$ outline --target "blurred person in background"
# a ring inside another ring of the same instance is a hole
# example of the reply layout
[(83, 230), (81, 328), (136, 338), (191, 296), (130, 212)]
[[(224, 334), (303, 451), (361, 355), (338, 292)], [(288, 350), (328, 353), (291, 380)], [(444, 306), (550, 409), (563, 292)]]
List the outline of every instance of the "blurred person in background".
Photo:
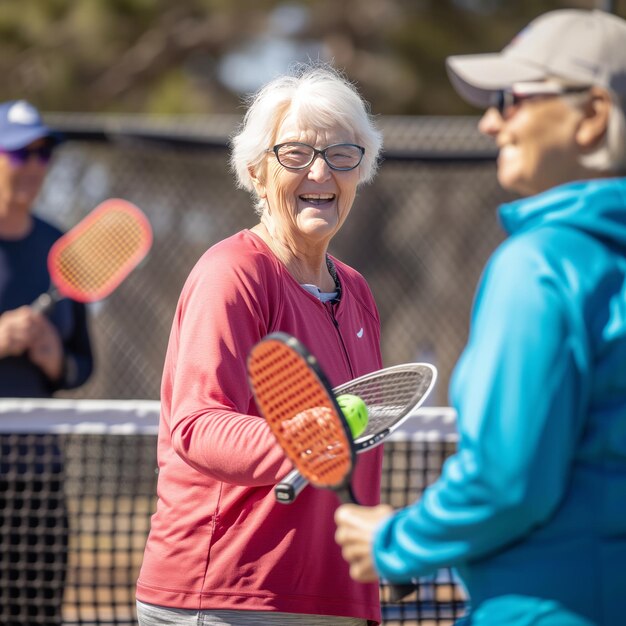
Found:
[(447, 65), (454, 87), (470, 103), (487, 109), (478, 125), (481, 132), (493, 138), (498, 148), (497, 175), (502, 187), (523, 197), (499, 207), (499, 218), (509, 236), (488, 262), (475, 297), (468, 343), (455, 369), (450, 389), (451, 403), (458, 413), (459, 450), (445, 463), (440, 477), (415, 504), (393, 514), (389, 507), (360, 508), (349, 504), (338, 509), (336, 538), (356, 580), (373, 581), (378, 575), (396, 583), (432, 573), (442, 566), (455, 566), (471, 597), (470, 615), (461, 622), (478, 626), (615, 626), (626, 622), (626, 298), (626, 21), (602, 11), (558, 10), (538, 17), (499, 54), (451, 56)]
[[(62, 299), (48, 315), (34, 309), (30, 304), (51, 287), (47, 259), (50, 248), (62, 234), (59, 229), (33, 214), (33, 206), (48, 170), (49, 162), (60, 138), (43, 123), (38, 111), (26, 101), (13, 101), (0, 104), (0, 397), (49, 398), (57, 390), (75, 388), (83, 384), (92, 373), (93, 361), (85, 305)], [(4, 625), (31, 624), (60, 624), (67, 554), (67, 520), (63, 494), (61, 454), (52, 435), (26, 435), (17, 441), (9, 435), (0, 435), (0, 623)]]
[[(328, 491), (308, 489), (290, 507), (276, 502), (273, 487), (293, 468), (259, 412), (248, 384), (246, 363), (250, 348), (271, 331), (284, 331), (300, 339), (318, 359), (333, 386), (381, 368), (380, 319), (370, 288), (359, 273), (328, 253), (328, 245), (349, 216), (359, 185), (374, 177), (382, 139), (355, 87), (328, 65), (305, 65), (291, 75), (276, 78), (254, 95), (233, 144), (232, 163), (240, 186), (252, 193), (260, 222), (210, 247), (190, 273), (179, 300), (171, 332), (162, 381), (158, 455), (158, 500), (137, 585), (138, 614), (141, 626), (199, 624), (333, 626), (364, 626), (380, 622), (379, 586), (355, 584), (333, 538), (337, 497)], [(379, 501), (382, 452), (378, 449), (360, 457), (353, 482), (358, 496), (372, 505)]]
[(59, 229), (33, 214), (33, 206), (48, 170), (49, 163), (58, 140), (55, 134), (44, 125), (37, 110), (24, 100), (0, 104), (0, 397), (24, 397), (39, 398), (50, 397), (58, 389), (70, 389), (80, 386), (89, 378), (93, 367), (85, 306), (67, 299), (60, 301), (48, 317), (29, 305), (51, 286), (46, 257), (52, 245), (62, 234)]

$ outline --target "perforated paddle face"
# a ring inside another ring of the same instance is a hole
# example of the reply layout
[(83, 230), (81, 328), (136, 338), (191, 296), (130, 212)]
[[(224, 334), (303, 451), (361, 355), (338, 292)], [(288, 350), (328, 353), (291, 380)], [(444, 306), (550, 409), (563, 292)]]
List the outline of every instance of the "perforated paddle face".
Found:
[(111, 199), (101, 204), (76, 226), (55, 242), (49, 254), (48, 263), (52, 281), (62, 295), (83, 302), (90, 302), (102, 299), (113, 291), (147, 254), (152, 242), (152, 233), (148, 220), (140, 210), (130, 203), (120, 199)]
[(309, 482), (318, 487), (334, 488), (345, 482), (353, 467), (354, 453), (348, 427), (316, 361), (295, 339), (282, 339), (280, 333), (266, 338), (254, 346), (248, 358), (248, 372), (251, 386), (260, 410), (281, 446), (294, 465)]

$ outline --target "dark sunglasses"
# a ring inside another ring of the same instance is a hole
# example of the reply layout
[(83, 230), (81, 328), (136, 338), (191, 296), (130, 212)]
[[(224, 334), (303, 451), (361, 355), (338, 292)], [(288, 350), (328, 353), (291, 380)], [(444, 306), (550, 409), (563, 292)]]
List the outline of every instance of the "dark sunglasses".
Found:
[(581, 93), (590, 89), (590, 86), (564, 86), (556, 87), (552, 85), (544, 90), (539, 87), (536, 90), (527, 92), (520, 92), (512, 88), (493, 92), (490, 100), (489, 107), (495, 107), (503, 117), (526, 100), (540, 98), (561, 96), (570, 93)]
[(54, 151), (54, 145), (50, 144), (46, 144), (38, 147), (26, 147), (13, 150), (0, 149), (0, 154), (3, 154), (7, 156), (11, 164), (15, 166), (23, 166), (34, 156), (41, 164), (47, 164), (50, 160)]

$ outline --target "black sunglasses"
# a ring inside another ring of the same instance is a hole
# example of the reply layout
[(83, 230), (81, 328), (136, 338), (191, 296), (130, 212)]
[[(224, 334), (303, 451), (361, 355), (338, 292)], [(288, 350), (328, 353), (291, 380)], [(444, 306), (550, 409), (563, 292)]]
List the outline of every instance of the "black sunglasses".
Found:
[(30, 158), (35, 157), (41, 164), (47, 164), (50, 160), (54, 151), (55, 147), (53, 144), (46, 144), (38, 147), (26, 147), (13, 150), (0, 149), (0, 154), (5, 154), (8, 158), (12, 165), (19, 166), (23, 166), (28, 162)]
[(365, 152), (365, 148), (356, 144), (344, 143), (333, 144), (323, 149), (317, 149), (307, 144), (299, 142), (287, 142), (276, 145), (270, 150), (265, 152), (273, 152), (281, 165), (287, 169), (298, 170), (304, 169), (310, 166), (319, 154), (331, 169), (339, 171), (349, 171), (356, 168), (360, 163)]
[(564, 95), (570, 93), (581, 93), (590, 89), (590, 86), (550, 86), (550, 88), (543, 90), (539, 86), (536, 91), (532, 91), (525, 93), (517, 91), (513, 88), (506, 89), (493, 92), (490, 100), (489, 107), (495, 107), (503, 118), (511, 109), (520, 105), (523, 101), (537, 98), (554, 97)]

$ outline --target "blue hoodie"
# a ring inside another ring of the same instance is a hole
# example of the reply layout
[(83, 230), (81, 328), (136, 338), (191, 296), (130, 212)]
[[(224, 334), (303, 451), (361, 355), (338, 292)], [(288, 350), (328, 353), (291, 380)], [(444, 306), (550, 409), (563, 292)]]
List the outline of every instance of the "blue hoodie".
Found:
[(456, 454), (448, 459), (438, 480), (424, 492), (422, 499), (382, 524), (375, 535), (374, 556), (379, 574), (395, 582), (432, 573), (441, 566), (454, 565), (469, 591), (474, 610), (471, 624), (507, 626), (527, 624), (593, 624), (612, 626), (626, 623), (626, 179), (603, 179), (568, 184), (500, 207), (500, 219), (510, 236), (495, 252), (486, 267), (476, 295), (468, 344), (456, 367), (450, 387), (451, 403), (458, 413), (459, 446)]

